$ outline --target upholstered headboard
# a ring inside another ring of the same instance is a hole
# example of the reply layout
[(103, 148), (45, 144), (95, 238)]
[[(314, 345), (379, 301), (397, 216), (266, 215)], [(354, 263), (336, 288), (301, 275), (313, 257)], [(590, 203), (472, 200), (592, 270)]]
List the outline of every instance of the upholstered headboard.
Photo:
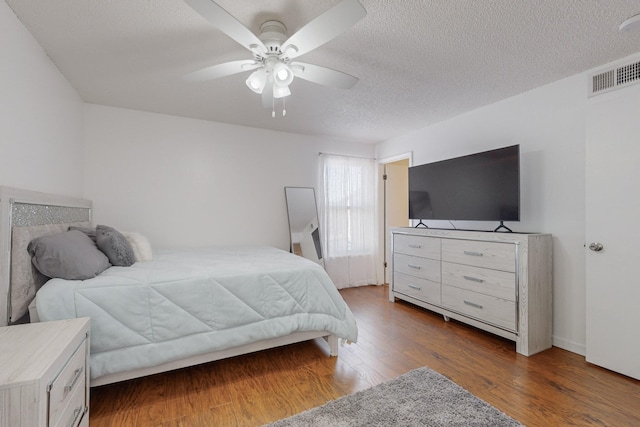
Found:
[(26, 314), (28, 305), (34, 297), (37, 290), (46, 280), (32, 265), (31, 260), (26, 250), (28, 243), (35, 238), (67, 230), (70, 225), (88, 226), (91, 222), (92, 205), (91, 201), (0, 186), (0, 253), (2, 254), (0, 266), (0, 326), (15, 323)]

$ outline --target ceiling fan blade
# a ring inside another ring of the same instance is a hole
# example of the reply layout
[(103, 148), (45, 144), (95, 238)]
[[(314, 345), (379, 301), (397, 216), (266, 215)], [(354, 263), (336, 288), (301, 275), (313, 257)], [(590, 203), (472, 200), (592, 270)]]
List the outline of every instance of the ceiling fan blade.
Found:
[(210, 80), (258, 68), (263, 65), (253, 60), (238, 60), (236, 61), (227, 62), (204, 68), (188, 74), (184, 76), (184, 79), (191, 81), (203, 81)]
[(304, 54), (318, 47), (334, 38), (351, 27), (366, 15), (367, 12), (358, 0), (343, 0), (343, 1), (308, 23), (294, 34), (286, 41), (282, 45), (283, 56), (290, 58), (294, 58)]
[(264, 108), (272, 108), (274, 104), (273, 91), (273, 84), (271, 83), (267, 83), (264, 88), (262, 94), (262, 103)]
[(306, 63), (296, 62), (292, 62), (290, 65), (296, 77), (315, 83), (326, 86), (344, 89), (350, 89), (360, 80), (356, 77), (343, 72), (324, 67)]
[(223, 32), (228, 36), (249, 50), (253, 52), (257, 50), (265, 53), (267, 50), (262, 41), (239, 21), (216, 3), (212, 0), (184, 0), (190, 6), (204, 18)]

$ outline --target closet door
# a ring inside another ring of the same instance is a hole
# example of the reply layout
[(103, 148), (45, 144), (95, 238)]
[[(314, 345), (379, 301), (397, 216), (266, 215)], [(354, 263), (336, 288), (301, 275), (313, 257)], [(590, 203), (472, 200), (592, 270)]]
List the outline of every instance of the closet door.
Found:
[(640, 341), (639, 337), (640, 319), (640, 84), (590, 98), (587, 105), (586, 146), (586, 312), (586, 357), (587, 361), (640, 380)]

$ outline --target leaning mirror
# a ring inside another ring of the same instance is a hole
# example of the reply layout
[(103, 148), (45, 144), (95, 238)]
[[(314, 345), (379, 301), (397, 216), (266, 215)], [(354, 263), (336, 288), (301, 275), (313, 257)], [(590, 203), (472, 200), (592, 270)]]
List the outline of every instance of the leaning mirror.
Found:
[(285, 193), (289, 225), (290, 237), (290, 250), (294, 253), (316, 262), (324, 267), (322, 251), (320, 240), (320, 234), (315, 193), (314, 188), (304, 187), (285, 187)]

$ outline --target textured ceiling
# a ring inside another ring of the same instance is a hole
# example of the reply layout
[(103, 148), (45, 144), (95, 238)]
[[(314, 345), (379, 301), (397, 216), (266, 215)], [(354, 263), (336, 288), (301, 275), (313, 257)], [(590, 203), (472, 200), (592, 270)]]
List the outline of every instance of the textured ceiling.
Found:
[[(300, 57), (301, 61), (333, 68), (360, 77), (359, 83), (351, 90), (326, 88), (297, 78), (291, 85), (292, 94), (286, 101), (287, 116), (272, 118), (270, 109), (263, 109), (260, 97), (247, 89), (244, 82), (248, 72), (205, 82), (189, 82), (182, 78), (185, 74), (221, 62), (251, 58), (246, 50), (211, 25), (181, 0), (5, 0), (86, 102), (305, 134), (322, 135), (367, 142), (385, 140), (640, 51), (640, 32), (619, 33), (619, 23), (640, 12), (639, 0), (360, 0), (368, 12), (366, 17), (345, 33), (315, 50)], [(217, 0), (218, 4), (257, 34), (260, 23), (273, 18), (285, 23), (290, 35), (340, 1), (334, 0)]]

